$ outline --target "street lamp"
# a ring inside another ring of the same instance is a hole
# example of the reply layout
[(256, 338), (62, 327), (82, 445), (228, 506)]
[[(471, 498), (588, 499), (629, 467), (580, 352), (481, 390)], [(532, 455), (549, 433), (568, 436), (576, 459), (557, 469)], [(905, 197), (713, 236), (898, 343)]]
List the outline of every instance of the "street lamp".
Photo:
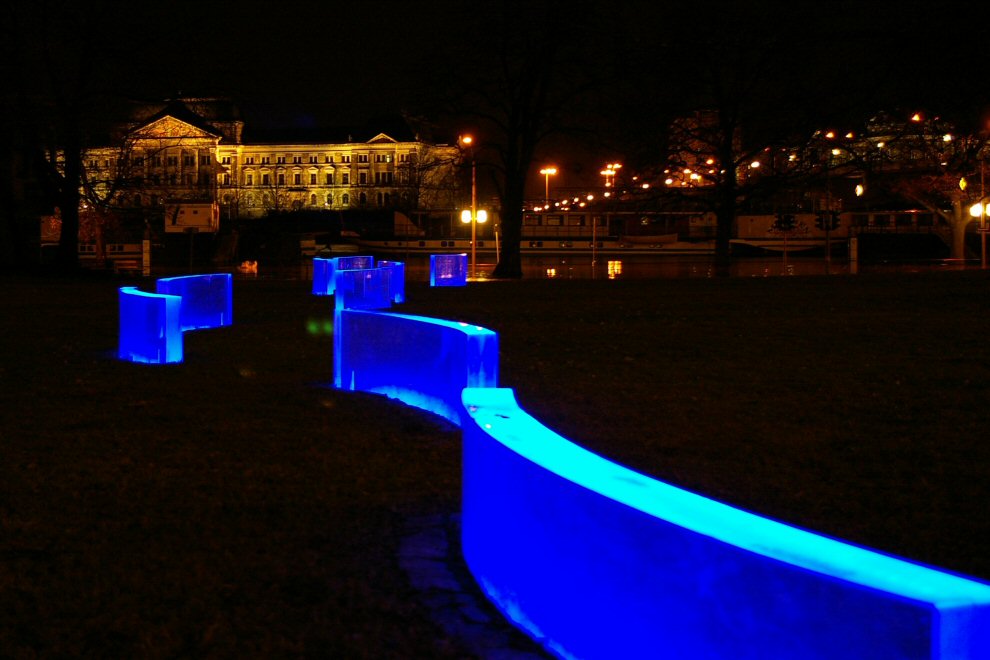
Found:
[(550, 176), (557, 174), (557, 168), (553, 166), (543, 168), (539, 172), (540, 174), (545, 176), (545, 201), (549, 202), (550, 199), (549, 194), (549, 180)]
[(987, 269), (987, 260), (986, 239), (987, 235), (986, 218), (988, 212), (990, 212), (990, 204), (986, 204), (981, 200), (970, 207), (969, 212), (972, 217), (980, 219), (980, 225), (978, 229), (981, 240), (981, 268)]
[(462, 135), (459, 140), (461, 145), (468, 148), (471, 161), (471, 209), (462, 211), (461, 218), (462, 223), (471, 223), (471, 259), (470, 268), (472, 277), (477, 277), (476, 262), (477, 224), (487, 222), (487, 211), (477, 209), (476, 162), (473, 147), (473, 135)]

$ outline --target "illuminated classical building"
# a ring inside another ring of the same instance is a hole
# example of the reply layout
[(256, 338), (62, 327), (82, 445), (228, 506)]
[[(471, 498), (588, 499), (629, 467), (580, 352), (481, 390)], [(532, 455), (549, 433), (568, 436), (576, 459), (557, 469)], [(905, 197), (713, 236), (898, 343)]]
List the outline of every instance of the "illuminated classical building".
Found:
[(84, 205), (125, 214), (143, 209), (162, 212), (166, 230), (178, 224), (184, 209), (201, 208), (211, 216), (214, 231), (217, 218), (258, 217), (273, 212), (307, 209), (346, 210), (357, 209), (446, 210), (454, 207), (459, 151), (455, 146), (430, 144), (404, 127), (391, 127), (364, 135), (354, 132), (290, 135), (287, 131), (253, 132), (246, 128), (234, 104), (217, 99), (186, 99), (141, 107), (132, 122), (120, 128), (112, 146), (89, 149), (85, 155)]

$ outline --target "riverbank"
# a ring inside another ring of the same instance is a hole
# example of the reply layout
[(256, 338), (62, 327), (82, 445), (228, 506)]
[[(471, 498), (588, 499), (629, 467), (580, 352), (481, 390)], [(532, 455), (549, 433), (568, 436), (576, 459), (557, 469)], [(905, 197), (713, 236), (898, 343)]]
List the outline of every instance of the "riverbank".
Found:
[[(116, 279), (95, 277), (83, 281), (4, 279), (1, 481), (0, 649), (12, 655), (228, 656), (457, 657), (465, 650), (439, 628), (397, 559), (409, 521), (456, 513), (459, 499), (459, 431), (436, 418), (374, 396), (340, 393), (327, 387), (332, 374), (332, 301), (309, 296), (307, 281), (237, 280), (233, 327), (186, 334), (184, 364), (160, 368), (116, 362)], [(990, 559), (978, 540), (987, 536), (987, 394), (990, 390), (990, 277), (975, 271), (817, 278), (486, 282), (455, 289), (411, 284), (399, 311), (469, 321), (499, 332), (501, 384), (515, 388), (521, 405), (557, 431), (625, 465), (733, 504), (852, 541), (985, 579), (990, 578)]]

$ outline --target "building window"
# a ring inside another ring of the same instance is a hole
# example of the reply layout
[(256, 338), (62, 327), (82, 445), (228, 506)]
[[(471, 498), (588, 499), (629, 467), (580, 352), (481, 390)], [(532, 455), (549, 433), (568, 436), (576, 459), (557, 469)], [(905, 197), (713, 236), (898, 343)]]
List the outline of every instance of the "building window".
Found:
[(349, 185), (349, 173), (343, 173), (342, 176), (342, 184), (345, 185)]
[(310, 185), (316, 185), (317, 181), (317, 175), (314, 171), (310, 173), (309, 181)]
[(334, 161), (334, 157), (332, 156), (325, 156), (325, 163), (333, 163)]
[(334, 174), (331, 172), (325, 174), (325, 184), (328, 185), (333, 185), (334, 181)]
[(231, 163), (231, 159), (230, 156), (223, 156), (221, 160), (221, 163), (225, 165), (229, 165)]
[(248, 194), (246, 197), (246, 205), (250, 207), (256, 206), (255, 205), (255, 196), (252, 194)]
[(161, 167), (163, 163), (161, 155), (157, 155), (153, 157), (153, 165)]
[(358, 162), (361, 163), (367, 163), (369, 162), (369, 158), (367, 154), (359, 154), (358, 157)]
[(392, 172), (375, 172), (375, 184), (390, 184), (392, 181)]
[(230, 174), (223, 174), (222, 181), (223, 181), (223, 185), (230, 185), (231, 183), (231, 178)]
[(376, 154), (375, 158), (375, 162), (380, 163), (388, 163), (392, 162), (392, 154)]
[(285, 164), (285, 157), (283, 156), (277, 156), (276, 163), (277, 164)]
[(183, 165), (186, 166), (192, 166), (195, 164), (194, 157), (195, 156), (189, 155), (184, 155), (183, 158)]
[(366, 193), (362, 192), (359, 197), (359, 203), (362, 207), (363, 206), (367, 204), (367, 197)]
[(315, 206), (317, 203), (317, 195), (315, 194), (311, 194), (310, 199), (310, 205)]
[(342, 197), (342, 205), (344, 206), (348, 206), (349, 204), (349, 194), (343, 194)]
[(261, 185), (266, 186), (270, 185), (270, 175), (266, 173), (265, 172), (262, 176), (261, 181)]
[(318, 160), (316, 156), (310, 156), (309, 158), (309, 162), (310, 164), (314, 164), (318, 162)]
[(284, 173), (278, 173), (277, 178), (277, 185), (282, 186), (286, 185), (285, 184), (285, 177)]
[(367, 172), (363, 171), (359, 173), (359, 184), (363, 184), (361, 185), (367, 184)]
[(349, 155), (345, 155), (343, 156), (342, 157), (342, 161), (340, 162), (346, 163), (350, 163), (351, 161), (351, 156)]
[(332, 206), (333, 202), (333, 195), (331, 194), (327, 194), (326, 199), (326, 205), (328, 206)]
[(208, 155), (200, 155), (200, 165), (210, 165), (211, 163), (211, 157)]
[(245, 160), (245, 164), (252, 165), (254, 164), (254, 157), (246, 157)]
[(270, 157), (267, 156), (263, 156), (261, 159), (261, 164), (270, 164)]
[(301, 173), (294, 173), (293, 176), (293, 185), (297, 186), (301, 185)]
[(167, 156), (166, 159), (166, 164), (169, 166), (177, 166), (178, 164), (178, 157), (176, 156)]
[(302, 162), (302, 158), (299, 156), (294, 156), (293, 159), (293, 163), (295, 164), (299, 164)]
[(399, 162), (403, 163), (408, 162), (409, 158), (409, 155), (405, 153), (399, 155)]
[(135, 156), (134, 161), (134, 166), (139, 167), (143, 166), (144, 162), (144, 157), (142, 156)]
[(245, 177), (245, 185), (248, 186), (253, 186), (253, 174), (246, 174)]

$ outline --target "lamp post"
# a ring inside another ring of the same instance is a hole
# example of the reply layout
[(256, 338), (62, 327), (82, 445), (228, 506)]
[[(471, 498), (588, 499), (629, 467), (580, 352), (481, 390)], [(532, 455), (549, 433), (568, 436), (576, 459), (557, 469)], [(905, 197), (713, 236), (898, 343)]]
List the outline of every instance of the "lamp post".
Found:
[(545, 202), (549, 205), (550, 198), (549, 197), (549, 182), (550, 176), (557, 174), (557, 168), (553, 166), (549, 166), (544, 168), (539, 171), (540, 174), (545, 176)]
[(986, 217), (988, 212), (990, 212), (990, 204), (985, 203), (981, 198), (981, 201), (974, 204), (968, 209), (971, 217), (980, 219), (980, 224), (978, 230), (981, 240), (981, 268), (986, 270), (987, 266), (986, 235), (987, 237)]
[(473, 147), (473, 136), (465, 135), (459, 139), (460, 144), (468, 148), (471, 160), (471, 209), (462, 211), (461, 216), (462, 223), (471, 223), (471, 258), (470, 269), (472, 277), (477, 277), (476, 262), (477, 224), (487, 222), (487, 211), (477, 209), (476, 162)]

